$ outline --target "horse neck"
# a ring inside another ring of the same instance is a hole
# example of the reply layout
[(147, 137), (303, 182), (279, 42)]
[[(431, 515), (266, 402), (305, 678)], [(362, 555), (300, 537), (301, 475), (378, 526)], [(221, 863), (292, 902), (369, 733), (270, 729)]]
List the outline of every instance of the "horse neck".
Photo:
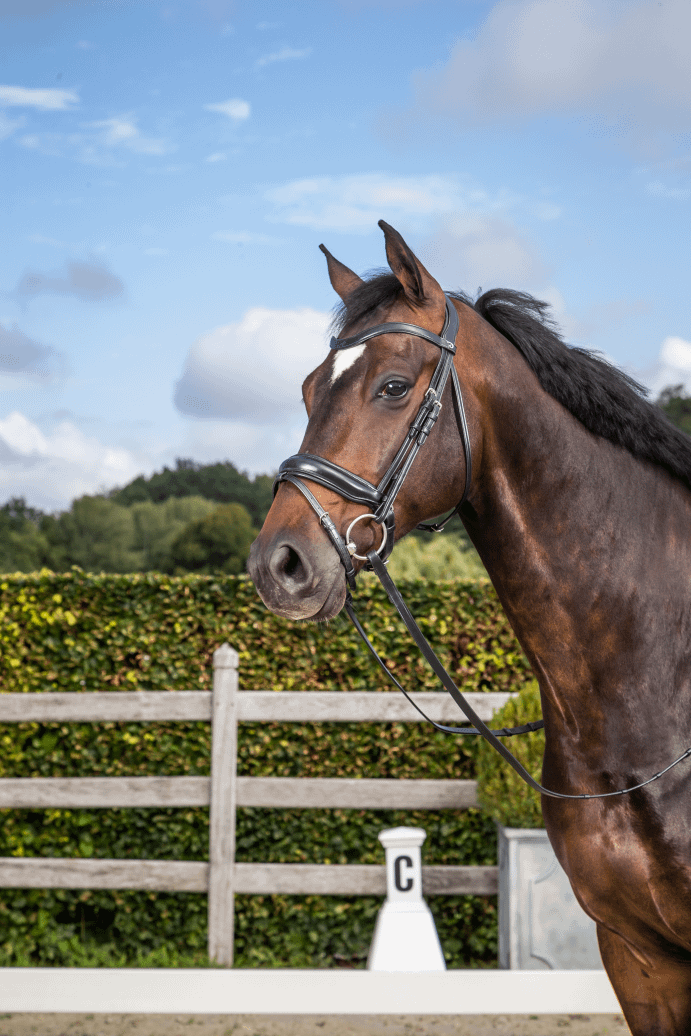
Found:
[[(593, 714), (593, 698), (621, 700), (650, 681), (651, 665), (658, 665), (657, 676), (674, 684), (674, 667), (686, 654), (691, 628), (691, 551), (686, 544), (691, 516), (691, 494), (666, 472), (591, 434), (541, 387), (520, 356), (507, 342), (499, 367), (486, 382), (482, 404), (482, 455), (473, 500), (477, 516), (466, 524), (513, 627), (540, 680), (546, 719), (575, 734), (583, 720), (583, 705)], [(660, 688), (656, 680), (656, 704), (661, 705)]]

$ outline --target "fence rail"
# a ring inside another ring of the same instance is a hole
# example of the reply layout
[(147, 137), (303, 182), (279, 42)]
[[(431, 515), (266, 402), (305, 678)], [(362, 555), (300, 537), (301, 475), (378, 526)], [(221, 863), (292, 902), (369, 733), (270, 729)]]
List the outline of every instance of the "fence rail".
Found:
[[(70, 722), (211, 721), (213, 691), (183, 690), (179, 691), (107, 691), (88, 693), (61, 692), (0, 694), (0, 723), (33, 721), (44, 722)], [(341, 692), (238, 690), (237, 695), (237, 720), (244, 722), (420, 722), (421, 717), (399, 692)], [(444, 723), (467, 722), (449, 695), (418, 691), (409, 695), (435, 721)], [(465, 696), (483, 721), (488, 721), (512, 696), (509, 692), (471, 693)]]
[[(409, 809), (461, 809), (477, 805), (476, 782), (471, 780), (423, 780), (324, 778), (258, 778), (238, 777), (236, 804), (240, 807), (299, 808)], [(211, 777), (186, 777), (26, 778), (0, 778), (0, 808), (96, 808), (209, 806), (211, 801)]]
[[(43, 858), (0, 858), (0, 887), (136, 889), (209, 893), (209, 956), (225, 966), (232, 966), (234, 894), (270, 894), (385, 895), (385, 866), (365, 865), (235, 863), (235, 818), (237, 807), (391, 809), (463, 809), (477, 804), (475, 781), (312, 778), (253, 778), (236, 776), (238, 722), (421, 722), (420, 714), (400, 695), (387, 692), (283, 692), (238, 690), (237, 655), (226, 643), (214, 653), (213, 691), (196, 691), (0, 694), (0, 722), (97, 722), (206, 721), (212, 725), (211, 777), (0, 778), (0, 808), (210, 807), (209, 862)], [(498, 868), (489, 866), (423, 866), (423, 891), (427, 894), (496, 894)], [(445, 694), (422, 693), (411, 695), (436, 722), (455, 722), (460, 717), (452, 700)], [(511, 697), (508, 693), (475, 693), (467, 697), (485, 722)]]
[[(209, 864), (193, 861), (170, 861), (91, 859), (0, 858), (0, 886), (30, 888), (85, 888), (204, 892), (208, 890)], [(377, 865), (337, 865), (236, 863), (234, 869), (234, 892), (240, 894), (265, 894), (384, 895), (386, 891), (385, 867)], [(498, 887), (496, 868), (491, 866), (423, 866), (423, 890), (427, 895), (496, 894)]]

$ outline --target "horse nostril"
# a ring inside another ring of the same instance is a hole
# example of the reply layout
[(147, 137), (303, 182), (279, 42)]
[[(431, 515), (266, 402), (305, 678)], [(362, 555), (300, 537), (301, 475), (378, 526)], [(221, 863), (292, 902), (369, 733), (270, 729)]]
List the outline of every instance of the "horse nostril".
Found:
[(280, 549), (283, 555), (280, 564), (283, 571), (289, 578), (293, 578), (297, 571), (302, 567), (302, 563), (300, 557), (294, 549), (290, 547), (285, 547)]
[(277, 582), (285, 587), (289, 586), (294, 590), (304, 587), (311, 582), (312, 573), (309, 566), (295, 549), (288, 544), (283, 544), (274, 551), (270, 561), (269, 567), (273, 577)]

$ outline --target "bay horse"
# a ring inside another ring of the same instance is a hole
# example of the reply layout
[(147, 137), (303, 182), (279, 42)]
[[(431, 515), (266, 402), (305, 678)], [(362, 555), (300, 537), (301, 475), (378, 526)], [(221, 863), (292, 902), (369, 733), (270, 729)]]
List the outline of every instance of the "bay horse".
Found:
[[(459, 513), (539, 682), (545, 728), (544, 785), (564, 794), (601, 794), (636, 786), (691, 746), (691, 440), (675, 428), (628, 377), (590, 352), (565, 345), (542, 302), (517, 291), (491, 290), (473, 302), (460, 292), (446, 295), (396, 231), (381, 221), (390, 271), (364, 280), (325, 251), (331, 284), (342, 301), (336, 330), (352, 338), (383, 322), (407, 323), (432, 332), (428, 340), (416, 333), (382, 332), (344, 352), (334, 351), (304, 380), (303, 395), (309, 419), (300, 453), (318, 457), (377, 486), (396, 454), (426, 393), (440, 356), (437, 345), (449, 298), (459, 325), (453, 362), (464, 402), (473, 471), (466, 488), (467, 463), (449, 379), (438, 418), (421, 456), (415, 459), (395, 501), (395, 538), (464, 501)], [(565, 800), (542, 797), (543, 816), (549, 838), (584, 910), (596, 921), (602, 960), (634, 1036), (687, 1036), (691, 1031), (691, 762), (685, 761), (645, 788), (612, 798)], [(292, 482), (282, 483), (251, 553), (248, 570), (269, 610), (292, 620), (327, 620), (338, 613), (347, 599), (343, 562), (309, 502)], [(341, 535), (362, 514), (363, 506), (314, 481), (310, 489)], [(369, 551), (380, 550), (384, 527), (367, 517), (352, 531), (356, 572)]]

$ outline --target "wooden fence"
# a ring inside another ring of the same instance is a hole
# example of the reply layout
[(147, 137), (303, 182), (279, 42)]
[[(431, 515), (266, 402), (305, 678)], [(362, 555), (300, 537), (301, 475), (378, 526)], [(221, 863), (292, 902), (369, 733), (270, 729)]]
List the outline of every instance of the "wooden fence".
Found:
[[(460, 809), (476, 805), (475, 781), (449, 780), (296, 778), (256, 778), (236, 776), (238, 722), (420, 722), (418, 712), (398, 693), (238, 691), (237, 653), (226, 644), (214, 651), (213, 691), (196, 691), (0, 694), (0, 722), (208, 721), (212, 724), (211, 777), (0, 778), (0, 808), (210, 807), (209, 863), (182, 861), (0, 857), (0, 887), (119, 889), (209, 892), (209, 956), (221, 964), (232, 967), (234, 894), (268, 894), (385, 895), (385, 866), (235, 863), (235, 818), (237, 807), (393, 809)], [(496, 894), (498, 869), (492, 866), (423, 866), (424, 894)], [(446, 693), (412, 695), (437, 722), (456, 723), (459, 710)], [(475, 693), (467, 697), (482, 719), (487, 720), (509, 699), (508, 693)]]

